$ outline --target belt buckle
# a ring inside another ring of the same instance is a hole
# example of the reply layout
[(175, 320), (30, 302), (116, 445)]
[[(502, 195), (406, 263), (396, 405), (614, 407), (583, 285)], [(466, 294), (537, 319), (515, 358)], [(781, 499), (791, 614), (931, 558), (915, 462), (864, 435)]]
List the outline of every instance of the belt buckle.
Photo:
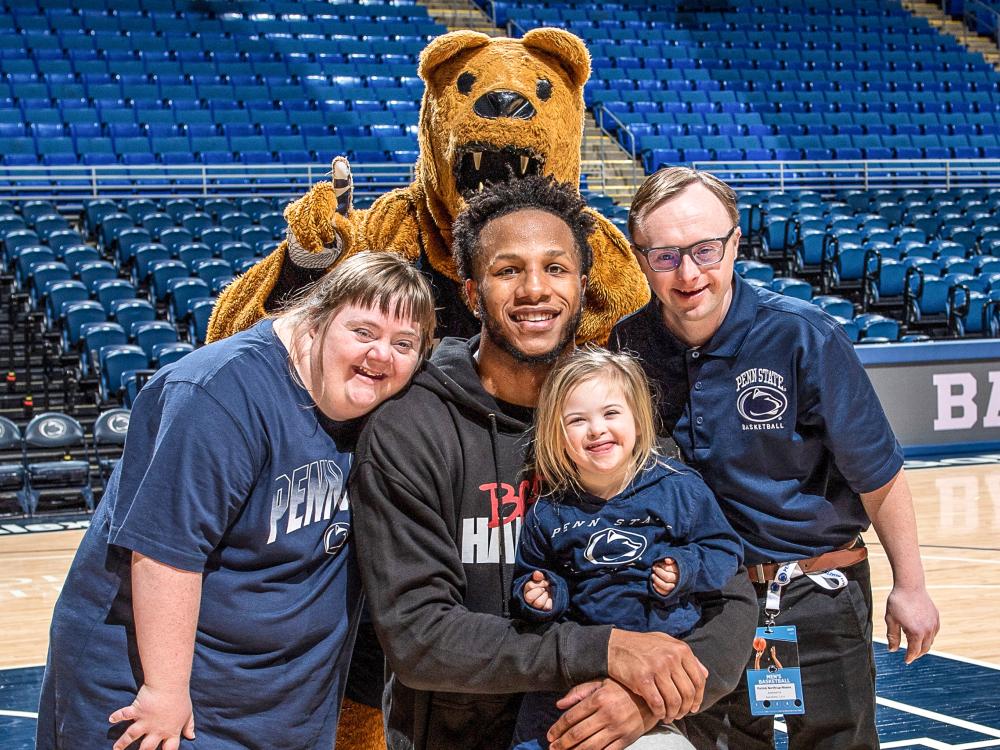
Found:
[(766, 584), (767, 582), (765, 576), (764, 565), (759, 563), (753, 566), (756, 571), (758, 580), (757, 583), (762, 584)]

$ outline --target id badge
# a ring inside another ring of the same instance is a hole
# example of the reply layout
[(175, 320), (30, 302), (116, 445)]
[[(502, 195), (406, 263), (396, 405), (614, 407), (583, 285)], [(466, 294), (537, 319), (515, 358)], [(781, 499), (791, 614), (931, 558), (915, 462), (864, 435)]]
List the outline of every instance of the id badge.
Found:
[(747, 670), (747, 680), (751, 713), (755, 716), (805, 714), (798, 655), (796, 626), (772, 626), (771, 628), (757, 627), (753, 644), (754, 654), (752, 667)]

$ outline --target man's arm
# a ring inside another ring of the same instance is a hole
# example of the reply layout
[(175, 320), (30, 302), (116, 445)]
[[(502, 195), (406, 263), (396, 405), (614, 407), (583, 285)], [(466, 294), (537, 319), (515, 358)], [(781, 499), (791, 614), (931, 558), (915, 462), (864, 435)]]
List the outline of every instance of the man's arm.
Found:
[(735, 688), (751, 654), (754, 634), (758, 618), (758, 606), (756, 593), (744, 567), (740, 567), (721, 590), (699, 598), (702, 608), (702, 620), (695, 630), (683, 639), (708, 671), (709, 675), (699, 710), (703, 710), (731, 692)]
[(893, 573), (893, 588), (888, 596), (885, 617), (889, 650), (895, 651), (900, 647), (901, 631), (906, 634), (907, 646), (906, 663), (910, 663), (929, 651), (940, 626), (938, 612), (927, 591), (919, 551), (912, 497), (904, 472), (901, 468), (894, 478), (881, 488), (861, 495), (862, 502), (888, 558)]

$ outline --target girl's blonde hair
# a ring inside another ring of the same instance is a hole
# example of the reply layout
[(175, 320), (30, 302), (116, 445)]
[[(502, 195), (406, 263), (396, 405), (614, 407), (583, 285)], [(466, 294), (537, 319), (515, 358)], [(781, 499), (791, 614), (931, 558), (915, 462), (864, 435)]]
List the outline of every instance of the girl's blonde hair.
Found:
[[(420, 357), (424, 358), (431, 345), (436, 325), (436, 317), (433, 291), (427, 277), (403, 256), (390, 252), (374, 252), (366, 251), (348, 257), (320, 279), (306, 288), (280, 311), (279, 315), (293, 320), (293, 340), (297, 341), (299, 332), (313, 330), (322, 350), (331, 323), (343, 307), (351, 305), (378, 311), (383, 315), (411, 321), (418, 327), (420, 338)], [(312, 357), (310, 361), (310, 376), (314, 384), (323, 384), (323, 357)]]
[(580, 489), (579, 473), (567, 450), (568, 437), (563, 420), (562, 412), (570, 392), (585, 381), (603, 376), (621, 388), (634, 417), (636, 428), (636, 442), (632, 452), (629, 473), (629, 481), (643, 468), (656, 458), (657, 450), (655, 408), (649, 382), (637, 360), (632, 356), (622, 353), (616, 354), (592, 345), (577, 350), (558, 361), (549, 374), (540, 392), (535, 421), (535, 469), (546, 485), (546, 492), (561, 492), (570, 489)]

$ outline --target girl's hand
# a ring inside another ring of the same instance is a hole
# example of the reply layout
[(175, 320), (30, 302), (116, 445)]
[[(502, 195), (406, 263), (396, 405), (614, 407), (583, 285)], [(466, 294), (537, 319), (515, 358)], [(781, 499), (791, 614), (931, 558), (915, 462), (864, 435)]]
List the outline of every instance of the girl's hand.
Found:
[(156, 750), (162, 741), (162, 750), (178, 750), (181, 736), (192, 741), (195, 737), (193, 710), (188, 690), (181, 691), (159, 690), (145, 684), (139, 690), (132, 704), (117, 710), (110, 715), (108, 723), (115, 724), (126, 721), (133, 721), (113, 746), (113, 750), (124, 750), (137, 740), (142, 740), (139, 750)]
[(532, 574), (532, 578), (524, 584), (523, 591), (524, 600), (530, 606), (536, 609), (544, 611), (551, 611), (553, 606), (553, 602), (551, 594), (551, 587), (549, 582), (541, 571), (536, 570)]
[(679, 569), (675, 561), (670, 558), (666, 558), (652, 565), (652, 584), (655, 591), (661, 595), (665, 596), (671, 592), (676, 586), (679, 579)]

